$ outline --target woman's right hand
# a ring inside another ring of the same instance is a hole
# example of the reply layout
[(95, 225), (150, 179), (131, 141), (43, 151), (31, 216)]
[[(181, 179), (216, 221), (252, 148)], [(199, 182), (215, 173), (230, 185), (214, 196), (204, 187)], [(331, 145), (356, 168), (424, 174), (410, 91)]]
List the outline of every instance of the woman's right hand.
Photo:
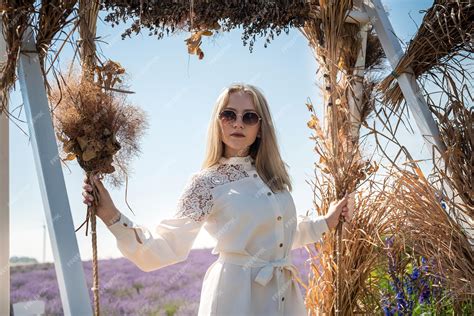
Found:
[[(99, 197), (99, 203), (97, 206), (96, 214), (108, 227), (120, 214), (120, 213), (114, 204), (107, 189), (104, 186), (100, 179), (96, 178), (91, 178), (91, 181), (93, 181), (97, 189)], [(87, 175), (84, 179), (82, 196), (83, 194), (83, 203), (89, 206), (91, 206), (94, 199), (92, 192), (92, 187), (87, 181)]]

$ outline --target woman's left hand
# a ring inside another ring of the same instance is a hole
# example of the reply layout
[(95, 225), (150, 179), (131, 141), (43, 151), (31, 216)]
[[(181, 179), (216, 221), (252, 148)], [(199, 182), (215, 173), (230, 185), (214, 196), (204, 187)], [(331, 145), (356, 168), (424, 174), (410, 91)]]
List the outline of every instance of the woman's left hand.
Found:
[(339, 216), (343, 216), (346, 222), (351, 221), (354, 209), (354, 201), (355, 191), (348, 194), (340, 200), (331, 202), (329, 208), (328, 212), (325, 216), (326, 222), (330, 230), (336, 227), (339, 221)]

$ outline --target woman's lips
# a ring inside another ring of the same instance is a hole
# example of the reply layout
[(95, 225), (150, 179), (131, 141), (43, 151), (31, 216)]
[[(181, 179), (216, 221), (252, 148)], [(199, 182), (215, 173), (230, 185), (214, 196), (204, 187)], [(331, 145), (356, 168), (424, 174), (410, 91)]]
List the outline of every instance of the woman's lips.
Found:
[(244, 135), (234, 134), (229, 135), (235, 137), (244, 138), (245, 136)]

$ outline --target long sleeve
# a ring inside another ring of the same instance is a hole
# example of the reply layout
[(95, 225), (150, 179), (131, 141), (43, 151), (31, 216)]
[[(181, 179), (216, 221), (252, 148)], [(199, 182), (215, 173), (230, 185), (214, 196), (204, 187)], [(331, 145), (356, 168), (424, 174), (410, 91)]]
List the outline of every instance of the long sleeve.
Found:
[(159, 222), (155, 228), (155, 232), (153, 235), (147, 227), (133, 223), (129, 218), (122, 214), (119, 221), (109, 226), (108, 229), (113, 233), (116, 238), (118, 248), (123, 255), (141, 269), (146, 272), (151, 271), (176, 263), (186, 260), (195, 239), (201, 228), (210, 214), (213, 206), (213, 198), (210, 191), (205, 182), (199, 174), (195, 173), (189, 179), (178, 201), (175, 214), (172, 218), (166, 219)]
[(321, 239), (322, 235), (329, 230), (324, 216), (318, 216), (314, 219), (307, 215), (298, 215), (297, 218), (296, 232), (295, 232), (291, 249), (296, 249), (304, 246), (310, 244), (317, 242)]

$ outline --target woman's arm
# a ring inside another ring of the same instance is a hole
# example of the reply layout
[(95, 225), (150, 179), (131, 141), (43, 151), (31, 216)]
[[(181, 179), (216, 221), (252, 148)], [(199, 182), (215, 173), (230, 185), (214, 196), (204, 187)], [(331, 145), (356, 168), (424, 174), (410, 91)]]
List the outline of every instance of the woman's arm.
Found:
[[(176, 214), (171, 218), (163, 220), (156, 225), (153, 233), (145, 226), (135, 224), (115, 207), (107, 191), (99, 179), (94, 180), (100, 195), (100, 204), (98, 208), (98, 215), (104, 222), (116, 238), (118, 248), (125, 257), (134, 263), (142, 270), (148, 272), (185, 260), (188, 256), (194, 241), (201, 228), (211, 211), (213, 205), (212, 195), (198, 174), (192, 174), (178, 201)], [(88, 192), (90, 188), (85, 183), (84, 188), (86, 193), (84, 203), (90, 201)]]
[(291, 249), (296, 249), (304, 246), (308, 244), (314, 243), (319, 241), (323, 234), (329, 230), (325, 216), (319, 216), (313, 219), (307, 215), (298, 215), (296, 228)]
[(293, 240), (292, 249), (296, 249), (312, 243), (318, 242), (324, 233), (333, 229), (336, 227), (341, 215), (345, 218), (346, 222), (351, 220), (354, 206), (354, 191), (340, 200), (331, 202), (327, 214), (318, 216), (313, 219), (310, 216), (302, 215), (297, 216), (297, 225), (295, 234)]
[(123, 255), (142, 270), (148, 272), (186, 260), (195, 239), (205, 221), (197, 222), (187, 217), (165, 219), (156, 225), (154, 234), (145, 226), (135, 224), (129, 219), (125, 215), (121, 214), (119, 221), (107, 227), (116, 238), (118, 248)]

